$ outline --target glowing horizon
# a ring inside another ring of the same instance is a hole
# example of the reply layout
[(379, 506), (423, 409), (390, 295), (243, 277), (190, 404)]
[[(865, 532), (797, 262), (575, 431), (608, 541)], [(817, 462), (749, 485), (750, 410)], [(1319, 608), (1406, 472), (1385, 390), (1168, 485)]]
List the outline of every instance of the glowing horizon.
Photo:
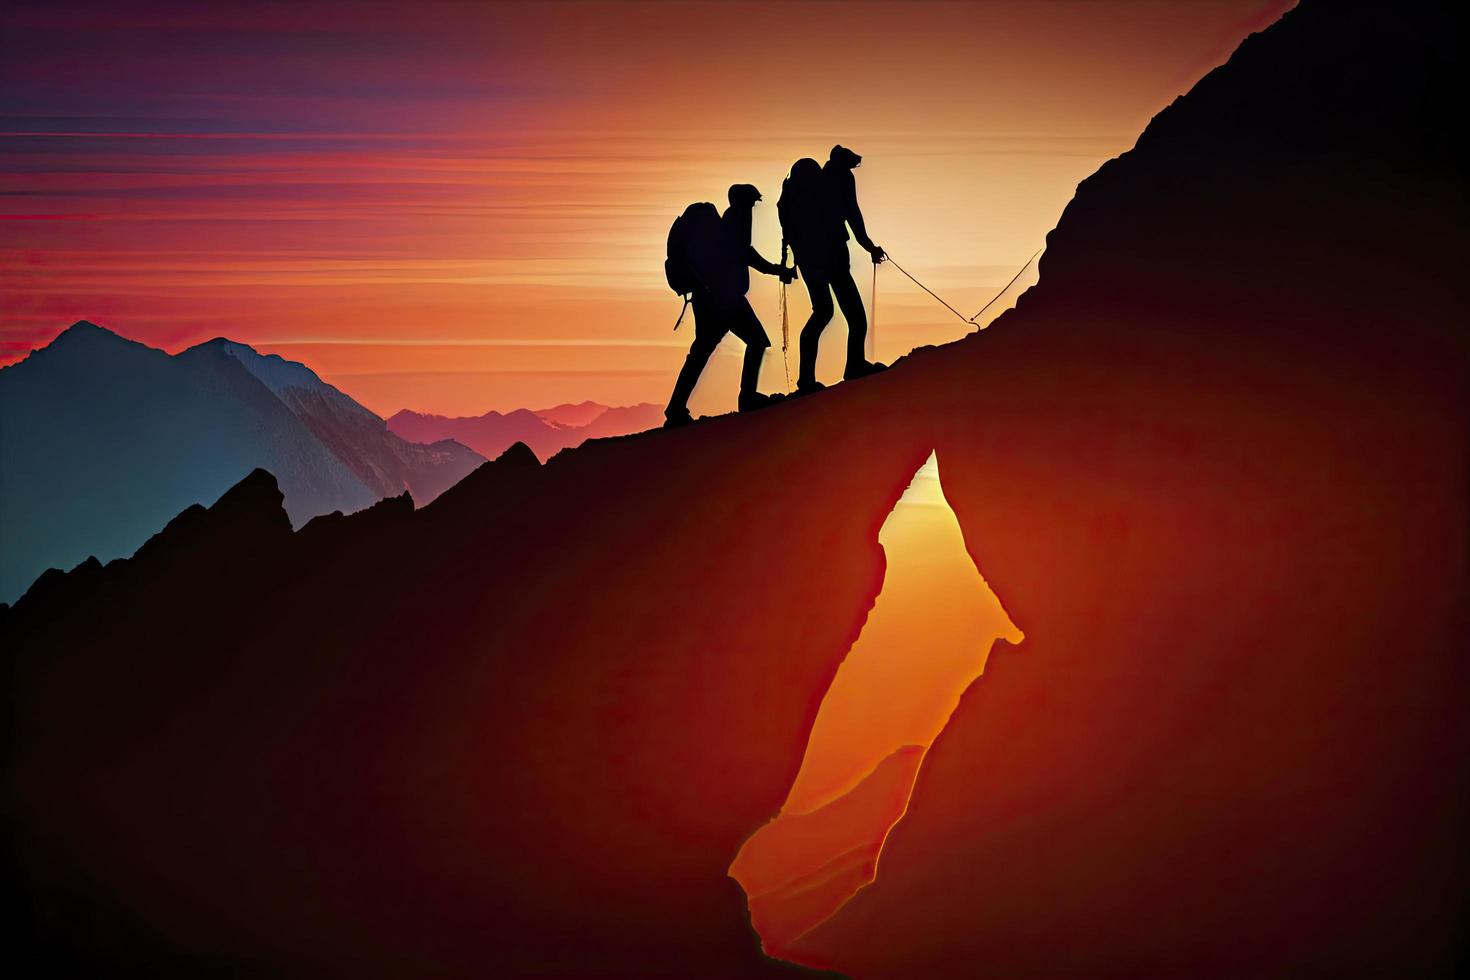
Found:
[[(1081, 179), (1131, 144), (1147, 119), (1287, 5), (1279, 0), (1223, 0), (1194, 7), (1111, 0), (1105, 3), (909, 4), (900, 16), (883, 4), (703, 5), (678, 12), (662, 4), (533, 5), (382, 7), (366, 18), (355, 6), (219, 7), (206, 11), (6, 8), (0, 128), (5, 309), (0, 312), (0, 365), (16, 361), (79, 318), (172, 352), (219, 335), (299, 361), (384, 416), (403, 408), (461, 416), (549, 401), (663, 401), (689, 336), (669, 330), (680, 305), (661, 280), (667, 224), (691, 200), (722, 200), (729, 183), (751, 180), (766, 194), (755, 223), (756, 244), (770, 257), (778, 251), (774, 201), (789, 163), (843, 141), (865, 155), (859, 190), (872, 233), (900, 262), (966, 311), (979, 308), (1040, 245)], [(879, 273), (878, 357), (957, 338), (968, 329), (891, 269)], [(726, 411), (733, 396), (736, 357), (717, 357), (694, 408)], [(751, 301), (779, 343), (775, 281), (757, 275)], [(975, 49), (935, 58), (936, 39), (976, 39)], [(799, 283), (791, 292), (792, 331), (800, 327), (808, 301)], [(780, 387), (779, 351), (766, 362), (766, 388)], [(823, 370), (834, 374), (840, 344), (831, 341)], [(870, 274), (859, 260), (854, 270), (866, 296)], [(465, 356), (478, 345), (498, 356)]]

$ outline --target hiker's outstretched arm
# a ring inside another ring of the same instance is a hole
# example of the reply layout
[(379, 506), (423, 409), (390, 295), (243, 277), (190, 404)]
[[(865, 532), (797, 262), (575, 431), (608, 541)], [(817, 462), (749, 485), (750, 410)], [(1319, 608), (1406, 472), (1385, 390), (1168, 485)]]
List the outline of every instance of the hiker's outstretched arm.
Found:
[(748, 265), (760, 272), (770, 275), (779, 275), (782, 271), (781, 266), (765, 259), (753, 245), (748, 247), (747, 256)]

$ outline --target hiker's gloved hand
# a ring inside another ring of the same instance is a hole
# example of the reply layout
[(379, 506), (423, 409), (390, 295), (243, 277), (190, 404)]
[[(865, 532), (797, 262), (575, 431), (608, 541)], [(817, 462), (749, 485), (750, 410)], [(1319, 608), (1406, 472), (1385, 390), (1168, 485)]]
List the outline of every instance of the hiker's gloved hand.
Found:
[(886, 253), (881, 247), (874, 245), (870, 252), (873, 264), (880, 264), (887, 259)]

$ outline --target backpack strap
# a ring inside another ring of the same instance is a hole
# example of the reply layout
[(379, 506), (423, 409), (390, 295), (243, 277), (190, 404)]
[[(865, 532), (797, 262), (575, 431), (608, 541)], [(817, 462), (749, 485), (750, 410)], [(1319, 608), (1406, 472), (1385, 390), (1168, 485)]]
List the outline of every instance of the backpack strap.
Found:
[(685, 313), (690, 305), (692, 294), (683, 296), (684, 304), (673, 328), (676, 332), (677, 331), (683, 320)]

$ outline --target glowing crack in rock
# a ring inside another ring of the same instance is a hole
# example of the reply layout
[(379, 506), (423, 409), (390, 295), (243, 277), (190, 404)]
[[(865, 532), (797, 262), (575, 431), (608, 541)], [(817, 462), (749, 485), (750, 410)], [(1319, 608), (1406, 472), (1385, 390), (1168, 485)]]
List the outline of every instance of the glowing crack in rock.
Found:
[(1017, 643), (1023, 638), (971, 560), (957, 519), (943, 495), (936, 456), (931, 454), (886, 520), (878, 537), (888, 560), (883, 585), (867, 621), (824, 698), (810, 736), (803, 763), (780, 814), (750, 837), (729, 870), (747, 893), (753, 923), (768, 954), (779, 957), (788, 944), (830, 916), (875, 877), (884, 839), (903, 815), (925, 752), (946, 724), (966, 688), (980, 675), (995, 639)]

